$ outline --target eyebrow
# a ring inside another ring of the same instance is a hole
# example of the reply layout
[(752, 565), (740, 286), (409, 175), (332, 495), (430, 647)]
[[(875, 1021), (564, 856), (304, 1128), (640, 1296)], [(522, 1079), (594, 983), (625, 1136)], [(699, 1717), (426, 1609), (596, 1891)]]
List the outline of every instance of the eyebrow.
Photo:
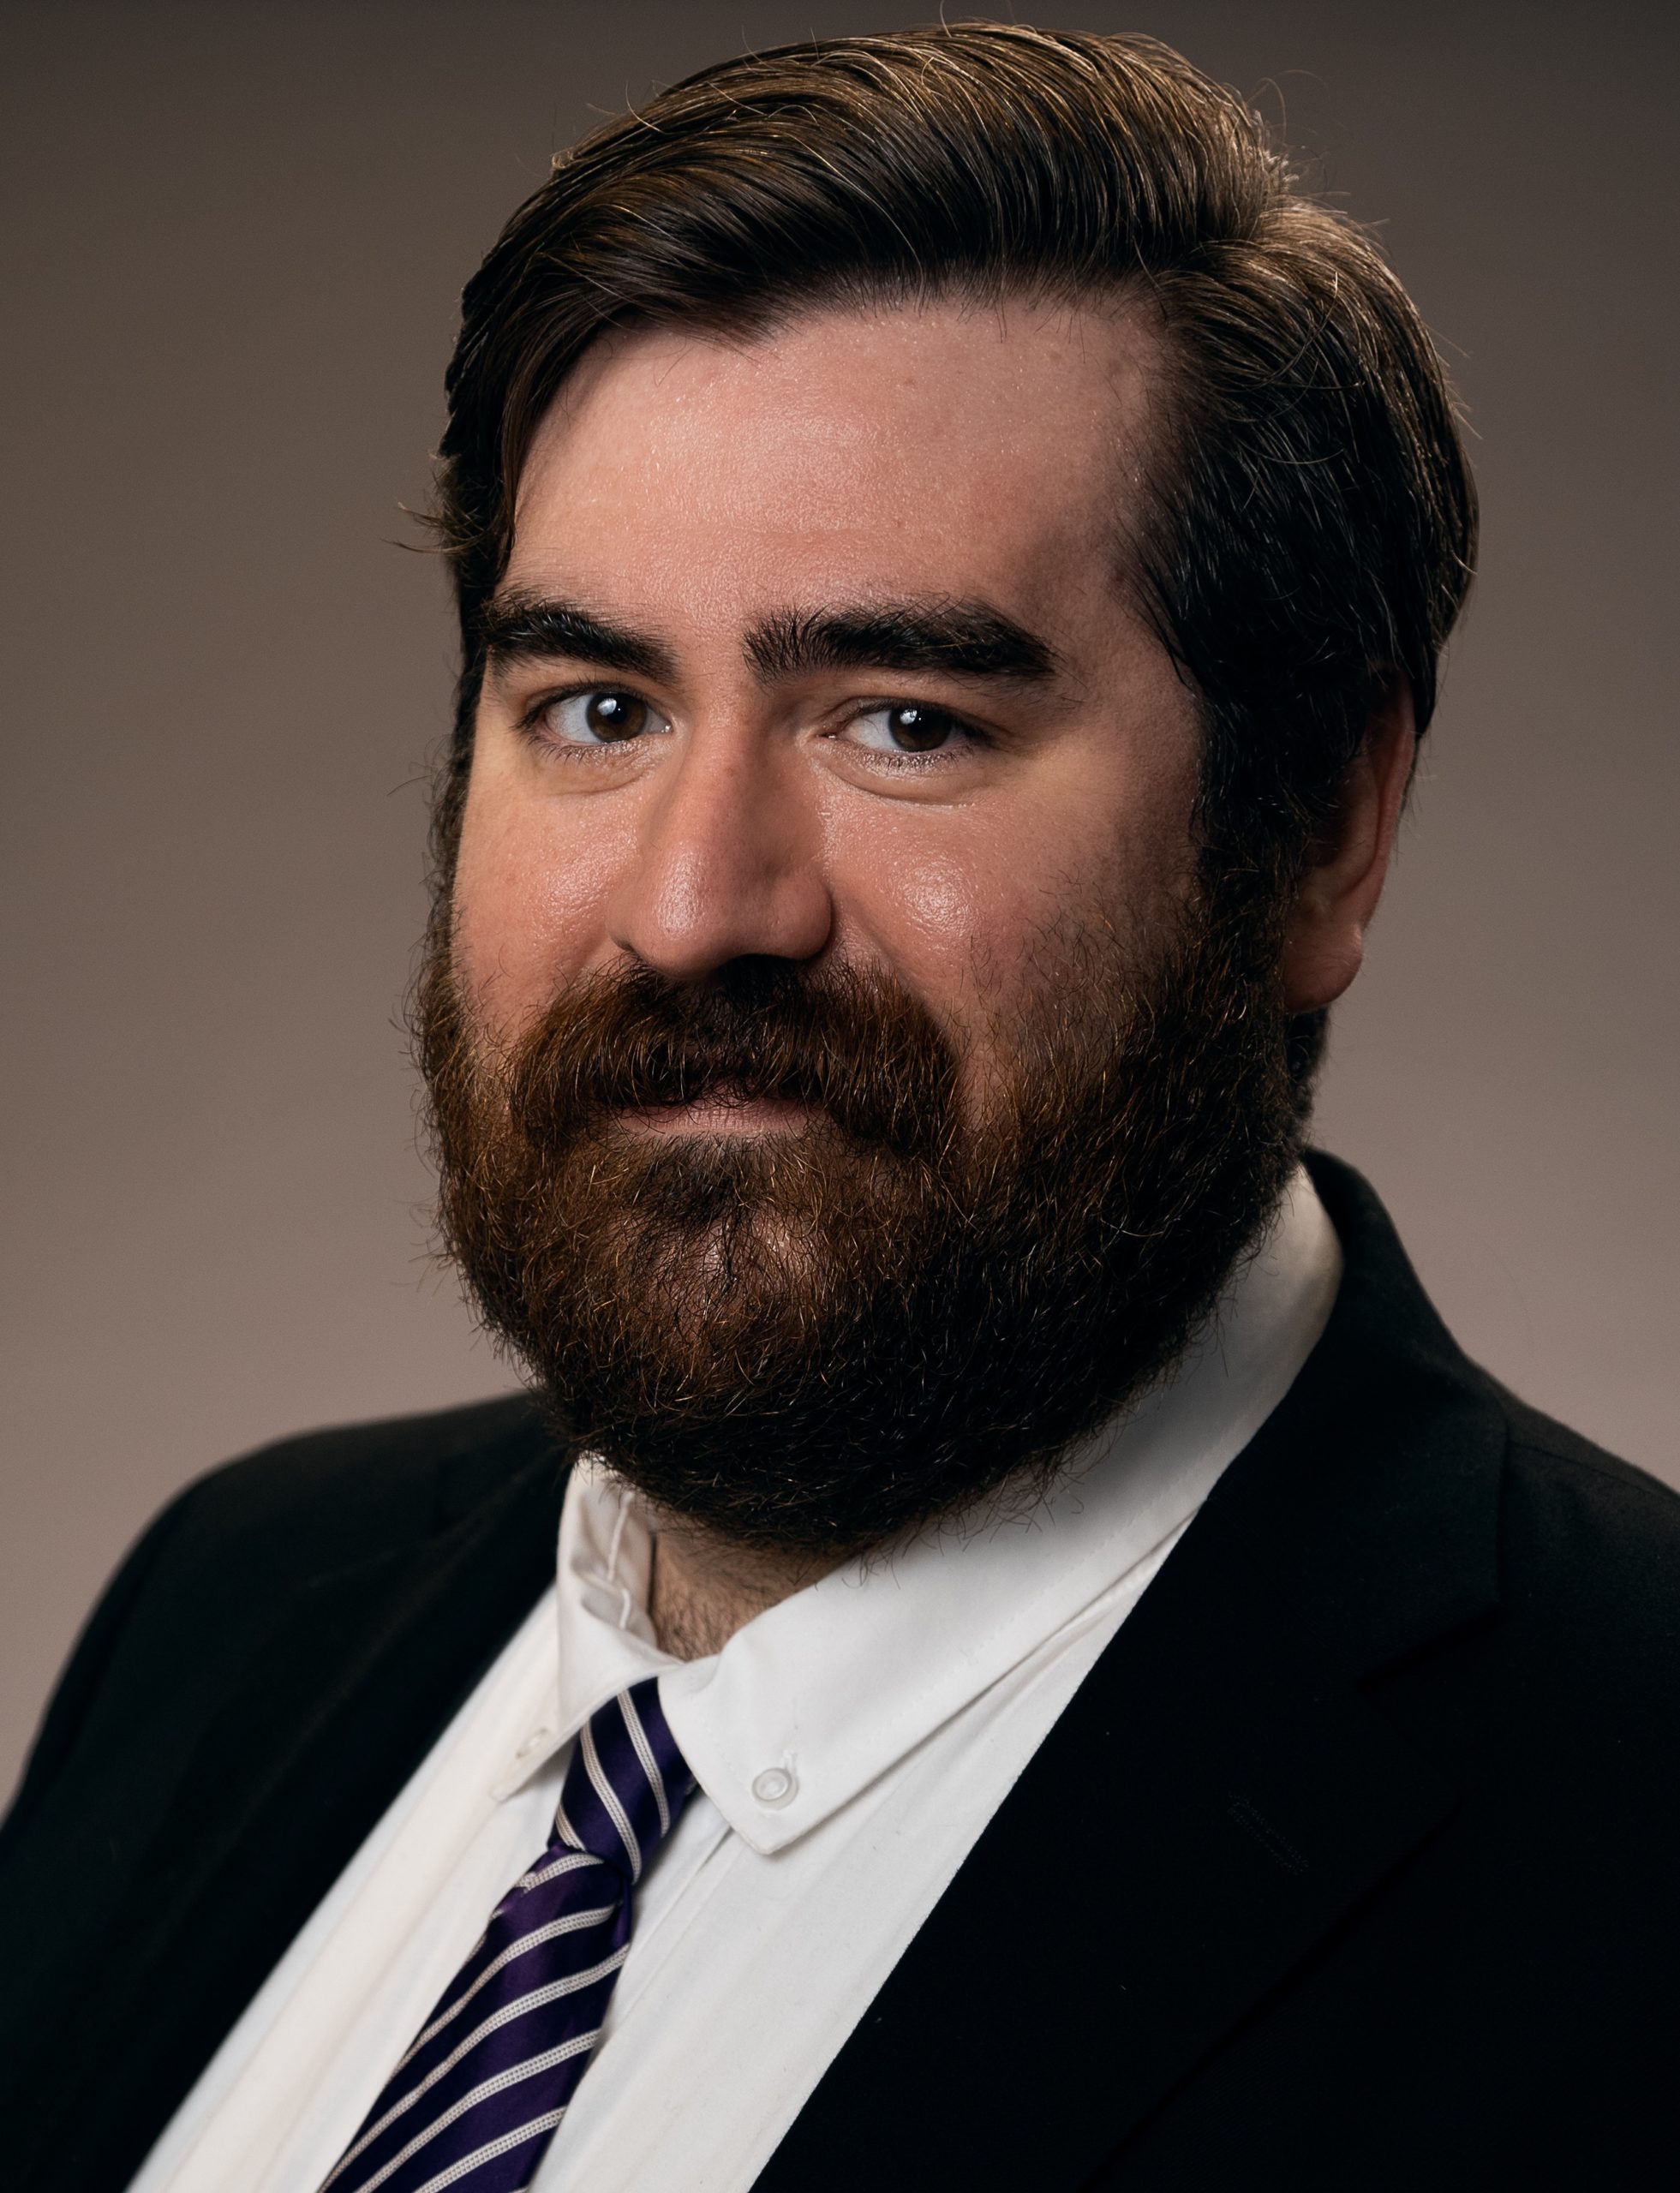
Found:
[[(745, 657), (764, 683), (832, 669), (934, 673), (1040, 684), (1055, 677), (1059, 659), (1047, 642), (988, 602), (935, 600), (889, 601), (774, 613), (751, 626), (745, 638)], [(511, 589), (494, 598), (480, 612), (479, 632), (487, 660), (497, 666), (569, 658), (661, 682), (673, 681), (679, 672), (675, 654), (666, 642), (564, 599)]]
[(756, 624), (748, 635), (747, 654), (762, 678), (770, 680), (837, 668), (943, 673), (971, 678), (1042, 683), (1055, 676), (1058, 665), (1054, 649), (1039, 636), (984, 601), (909, 601), (776, 615)]
[(487, 660), (499, 666), (571, 657), (623, 673), (667, 683), (676, 677), (675, 655), (665, 642), (566, 601), (511, 589), (490, 601), (479, 613), (479, 637)]

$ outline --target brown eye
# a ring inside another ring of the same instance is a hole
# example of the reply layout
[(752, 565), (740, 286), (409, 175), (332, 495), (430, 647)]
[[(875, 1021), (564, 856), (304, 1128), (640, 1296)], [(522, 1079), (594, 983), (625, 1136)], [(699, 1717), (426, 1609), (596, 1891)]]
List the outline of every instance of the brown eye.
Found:
[(603, 741), (633, 737), (644, 729), (650, 713), (645, 703), (632, 695), (613, 692), (597, 692), (587, 696), (583, 719), (589, 730)]
[(888, 711), (888, 726), (894, 744), (907, 751), (930, 751), (945, 742), (953, 729), (951, 719), (940, 712), (913, 706), (903, 706)]
[(667, 727), (646, 702), (633, 693), (611, 689), (594, 689), (552, 702), (542, 712), (541, 725), (551, 738), (560, 744), (587, 746), (624, 743)]
[(948, 712), (924, 704), (903, 703), (872, 708), (855, 720), (852, 732), (858, 743), (878, 752), (929, 753), (948, 746), (962, 735), (964, 727)]

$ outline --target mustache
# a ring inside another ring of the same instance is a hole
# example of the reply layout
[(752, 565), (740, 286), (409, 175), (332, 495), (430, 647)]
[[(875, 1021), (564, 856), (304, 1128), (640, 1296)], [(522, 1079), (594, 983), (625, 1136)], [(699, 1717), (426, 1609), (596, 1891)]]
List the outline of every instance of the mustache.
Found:
[(952, 1129), (960, 1072), (956, 1048), (921, 1001), (885, 971), (840, 964), (822, 970), (767, 959), (732, 961), (702, 983), (680, 983), (643, 966), (597, 972), (563, 992), (517, 1046), (505, 1067), (505, 1092), (512, 1115), (528, 1134), (571, 1136), (619, 1110), (678, 1106), (712, 1096), (732, 1102), (784, 1100), (816, 1108), (853, 1139), (921, 1156), (943, 1146)]

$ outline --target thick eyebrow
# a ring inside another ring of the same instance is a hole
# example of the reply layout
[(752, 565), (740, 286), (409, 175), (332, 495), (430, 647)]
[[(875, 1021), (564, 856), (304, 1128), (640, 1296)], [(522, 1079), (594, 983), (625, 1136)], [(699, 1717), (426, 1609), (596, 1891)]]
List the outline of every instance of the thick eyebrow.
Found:
[(570, 657), (615, 672), (667, 683), (676, 677), (675, 658), (667, 645), (653, 636), (635, 630), (565, 600), (511, 589), (491, 600), (479, 614), (479, 636), (487, 660), (497, 667)]
[(1058, 666), (1055, 650), (1039, 636), (984, 601), (907, 601), (803, 612), (787, 612), (762, 621), (747, 636), (748, 660), (766, 681), (827, 670), (929, 672), (964, 677), (1042, 683), (1055, 676)]
[[(783, 611), (757, 622), (745, 636), (746, 659), (765, 682), (834, 670), (930, 672), (983, 679), (1043, 684), (1057, 674), (1057, 656), (1048, 642), (989, 603), (934, 600), (895, 601), (834, 607), (816, 612)], [(495, 667), (569, 657), (620, 673), (668, 683), (677, 677), (676, 659), (667, 643), (566, 600), (514, 589), (496, 596), (480, 612), (479, 634), (487, 660)]]

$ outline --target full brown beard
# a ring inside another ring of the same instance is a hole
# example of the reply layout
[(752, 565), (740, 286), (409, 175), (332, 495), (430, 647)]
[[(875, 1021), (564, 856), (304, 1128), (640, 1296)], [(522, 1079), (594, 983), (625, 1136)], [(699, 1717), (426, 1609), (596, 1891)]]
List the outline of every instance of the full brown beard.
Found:
[[(840, 1559), (1009, 1486), (1043, 1485), (1071, 1445), (1163, 1374), (1208, 1318), (1235, 1259), (1259, 1234), (1299, 1151), (1306, 1100), (1289, 1068), (1270, 903), (1199, 907), (1146, 969), (1129, 970), (1112, 944), (1049, 939), (1054, 968), (1013, 1024), (990, 1031), (997, 1063), (983, 1103), (965, 1091), (965, 1060), (925, 1007), (885, 970), (741, 959), (702, 985), (676, 985), (642, 967), (580, 981), (502, 1058), (472, 1024), (439, 927), (417, 993), (416, 1031), (440, 1174), (439, 1228), (489, 1327), (528, 1366), (565, 1438), (589, 1446), (659, 1504), (738, 1545)], [(676, 1103), (705, 1094), (793, 1099), (810, 1108), (801, 1123), (746, 1136), (650, 1135), (625, 1124), (624, 1109)]]

